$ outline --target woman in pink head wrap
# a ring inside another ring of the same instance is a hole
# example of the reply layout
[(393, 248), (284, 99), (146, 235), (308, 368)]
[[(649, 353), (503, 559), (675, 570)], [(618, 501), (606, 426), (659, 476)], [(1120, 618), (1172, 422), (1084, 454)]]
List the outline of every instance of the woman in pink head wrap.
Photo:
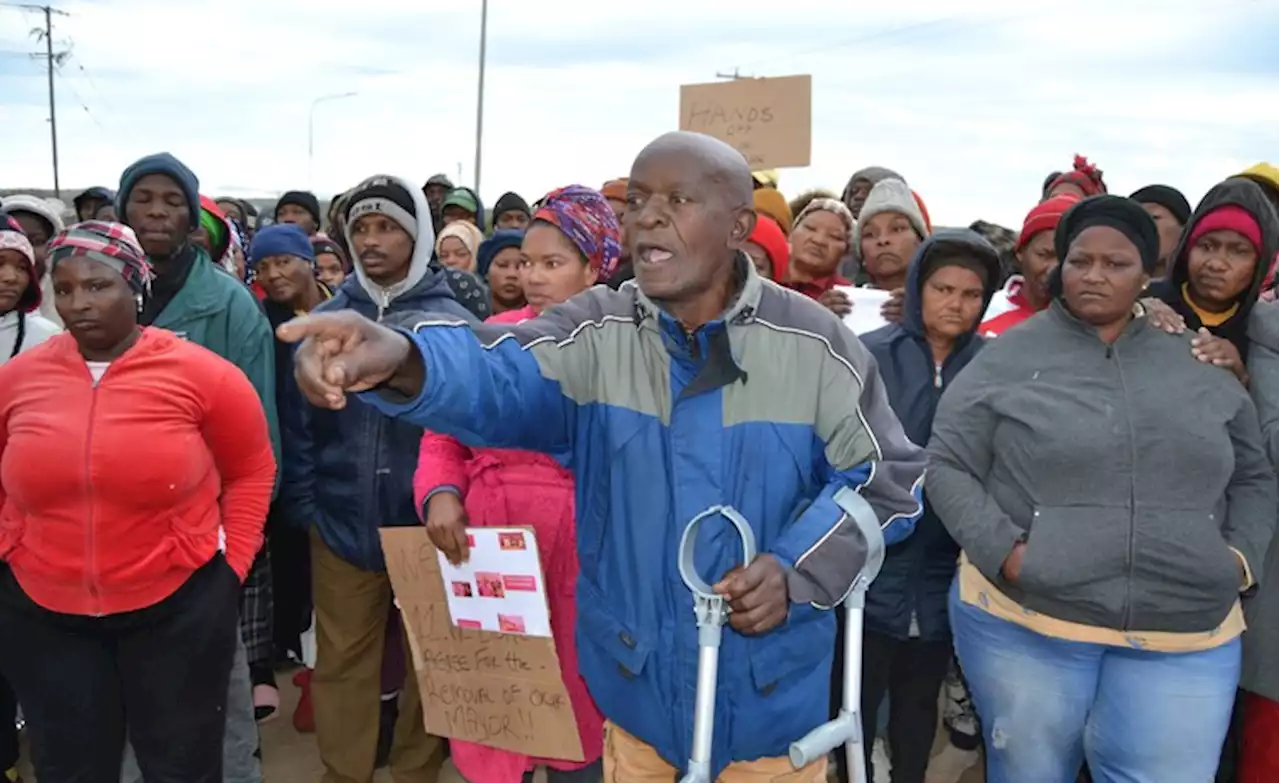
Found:
[[(547, 766), (550, 783), (571, 775), (599, 775), (604, 721), (578, 672), (574, 635), (576, 615), (574, 586), (578, 570), (574, 520), (574, 485), (572, 474), (551, 456), (512, 449), (470, 449), (451, 437), (428, 432), (423, 437), (414, 485), (416, 499), (433, 543), (454, 563), (468, 557), (466, 527), (532, 526), (536, 537), (549, 601), (551, 625), (563, 679), (574, 712), (585, 762), (545, 759), (455, 740), (451, 742), (452, 759), (460, 772), (471, 783), (517, 783), (538, 766)], [(576, 184), (549, 193), (538, 203), (521, 247), (521, 279), (528, 305), (487, 319), (495, 323), (517, 323), (538, 316), (545, 310), (608, 278), (616, 268), (621, 254), (620, 226), (608, 201), (597, 191)]]

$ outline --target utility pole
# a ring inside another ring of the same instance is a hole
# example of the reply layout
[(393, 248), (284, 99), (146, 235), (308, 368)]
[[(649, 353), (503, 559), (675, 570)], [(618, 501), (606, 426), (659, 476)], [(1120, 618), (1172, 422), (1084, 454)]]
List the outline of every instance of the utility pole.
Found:
[(474, 176), (473, 187), (478, 195), (481, 185), (482, 144), (486, 53), (487, 23), (487, 0), (482, 0), (481, 30), (480, 41), (476, 130)]
[(56, 14), (63, 16), (70, 16), (66, 12), (44, 5), (16, 3), (3, 3), (5, 5), (31, 11), (41, 11), (45, 18), (45, 25), (43, 30), (36, 29), (32, 31), (38, 38), (43, 37), (46, 45), (44, 54), (32, 54), (33, 57), (45, 57), (47, 69), (53, 173), (55, 195), (60, 198), (60, 185), (56, 117), (56, 108), (54, 78), (54, 69), (69, 52), (65, 50), (54, 55), (52, 43), (52, 16)]

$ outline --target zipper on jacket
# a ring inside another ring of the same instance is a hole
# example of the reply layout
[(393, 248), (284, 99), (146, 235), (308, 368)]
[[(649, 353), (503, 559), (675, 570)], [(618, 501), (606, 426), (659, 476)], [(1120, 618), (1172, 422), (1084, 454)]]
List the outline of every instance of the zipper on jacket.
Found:
[(933, 384), (935, 389), (942, 389), (944, 384), (943, 377), (943, 369), (942, 365), (935, 362), (934, 365), (934, 371)]
[(391, 298), (388, 292), (384, 290), (379, 292), (379, 300), (377, 307), (376, 321), (381, 322), (385, 312), (390, 306)]
[(1136, 437), (1134, 432), (1130, 401), (1122, 364), (1113, 346), (1109, 345), (1106, 352), (1108, 359), (1115, 362), (1125, 408), (1125, 415), (1129, 437), (1130, 459), (1130, 505), (1125, 564), (1126, 564), (1125, 595), (1122, 622), (1123, 630), (1129, 630), (1131, 625), (1132, 603), (1132, 592), (1134, 573), (1136, 509), (1136, 473), (1138, 458), (1136, 447)]
[(102, 616), (98, 578), (98, 568), (96, 546), (94, 487), (92, 477), (92, 449), (97, 397), (101, 379), (92, 387), (84, 454), (84, 476), (86, 491), (86, 503), (88, 510), (85, 533), (86, 539), (86, 547), (85, 586), (92, 602), (92, 615), (96, 617)]

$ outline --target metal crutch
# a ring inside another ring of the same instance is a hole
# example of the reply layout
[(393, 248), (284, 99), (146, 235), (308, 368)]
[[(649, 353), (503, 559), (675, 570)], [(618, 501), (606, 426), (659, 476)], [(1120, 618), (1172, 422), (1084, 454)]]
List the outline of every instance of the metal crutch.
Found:
[(754, 534), (746, 520), (732, 506), (712, 506), (694, 517), (687, 525), (681, 539), (679, 553), (679, 570), (683, 580), (695, 597), (695, 613), (699, 637), (699, 653), (693, 740), (688, 770), (679, 783), (711, 783), (711, 751), (714, 727), (718, 670), (718, 657), (723, 625), (728, 615), (728, 605), (700, 577), (695, 566), (694, 553), (699, 528), (703, 522), (713, 517), (722, 517), (733, 524), (742, 542), (744, 568), (754, 560), (756, 544)]
[(836, 718), (815, 728), (804, 737), (791, 745), (788, 755), (794, 768), (799, 769), (825, 756), (844, 744), (851, 783), (866, 783), (862, 722), (860, 712), (863, 616), (867, 589), (881, 569), (885, 555), (885, 544), (879, 520), (869, 503), (854, 490), (845, 487), (835, 494), (833, 500), (853, 522), (865, 539), (867, 546), (866, 559), (843, 603), (847, 615), (843, 641), (844, 651), (843, 693), (841, 708)]

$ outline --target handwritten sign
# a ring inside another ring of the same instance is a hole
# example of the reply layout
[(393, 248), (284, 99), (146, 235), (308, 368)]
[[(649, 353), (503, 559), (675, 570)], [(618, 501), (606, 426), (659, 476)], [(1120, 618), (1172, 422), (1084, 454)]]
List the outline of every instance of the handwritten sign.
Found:
[(680, 88), (680, 129), (711, 135), (733, 146), (743, 154), (752, 170), (809, 165), (811, 152), (811, 105), (812, 81), (809, 75), (739, 80), (723, 82), (685, 85)]
[(390, 578), (403, 617), (423, 703), (426, 727), (429, 733), (539, 757), (584, 761), (583, 753), (572, 706), (561, 678), (558, 658), (552, 638), (458, 628), (451, 622), (444, 582), (435, 549), (422, 526), (382, 529), (380, 533)]

